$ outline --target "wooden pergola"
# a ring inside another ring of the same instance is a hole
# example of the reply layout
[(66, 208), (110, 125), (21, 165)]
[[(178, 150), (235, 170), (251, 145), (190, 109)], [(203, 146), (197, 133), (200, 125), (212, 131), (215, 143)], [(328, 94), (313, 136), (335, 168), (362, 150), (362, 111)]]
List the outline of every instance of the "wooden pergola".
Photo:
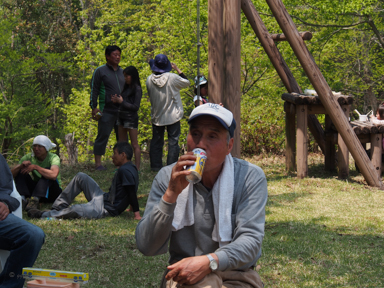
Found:
[[(384, 186), (379, 176), (357, 137), (337, 100), (333, 95), (332, 91), (303, 41), (311, 38), (310, 33), (299, 33), (296, 27), (281, 0), (266, 0), (283, 33), (278, 35), (273, 35), (269, 33), (251, 0), (209, 0), (208, 4), (209, 14), (208, 19), (209, 41), (209, 94), (212, 101), (216, 103), (222, 102), (225, 106), (233, 112), (238, 127), (235, 132), (235, 142), (232, 154), (236, 157), (240, 157), (240, 107), (241, 93), (240, 84), (241, 80), (240, 61), (240, 35), (241, 23), (240, 18), (242, 10), (250, 23), (260, 42), (275, 68), (283, 83), (289, 93), (303, 93), (275, 44), (275, 41), (288, 41), (307, 76), (317, 93), (326, 111), (353, 157), (357, 163), (365, 179), (369, 185), (384, 190)], [(309, 115), (302, 121), (307, 121), (309, 128), (324, 153), (325, 147), (324, 132), (315, 115)], [(286, 140), (287, 152), (296, 150), (291, 148), (296, 145), (294, 137), (287, 137), (292, 131), (292, 127), (286, 124), (287, 142)], [(286, 153), (287, 168), (291, 170), (295, 169), (295, 153)], [(303, 137), (304, 133), (297, 133), (296, 137)]]

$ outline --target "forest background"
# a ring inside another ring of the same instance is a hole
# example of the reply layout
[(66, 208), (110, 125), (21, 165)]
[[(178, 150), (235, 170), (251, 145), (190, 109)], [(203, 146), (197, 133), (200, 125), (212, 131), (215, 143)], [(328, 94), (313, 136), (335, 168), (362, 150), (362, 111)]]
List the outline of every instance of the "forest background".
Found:
[[(151, 74), (148, 61), (159, 53), (164, 53), (179, 67), (192, 82), (197, 72), (196, 34), (197, 0), (191, 0), (54, 0), (3, 0), (0, 5), (0, 141), (1, 153), (11, 161), (15, 161), (30, 149), (34, 135), (45, 134), (58, 144), (60, 155), (64, 161), (67, 156), (63, 135), (74, 133), (79, 161), (90, 161), (98, 123), (90, 119), (91, 111), (89, 106), (91, 77), (94, 70), (106, 62), (104, 54), (106, 45), (118, 45), (122, 50), (121, 67), (136, 66), (140, 74), (143, 96), (139, 113), (139, 141), (143, 151), (148, 149), (151, 136), (150, 104), (145, 86), (145, 78)], [(383, 97), (384, 41), (383, 2), (370, 0), (333, 1), (329, 0), (283, 0), (284, 4), (300, 31), (309, 31), (313, 33), (313, 39), (306, 42), (308, 48), (332, 90), (355, 96), (354, 107), (362, 113), (374, 110)], [(252, 155), (264, 153), (284, 153), (284, 123), (282, 93), (286, 92), (278, 76), (244, 15), (242, 15), (241, 44), (241, 155)], [(200, 0), (201, 73), (208, 75), (208, 0)], [(313, 89), (288, 43), (280, 41), (277, 46), (302, 89)], [(252, 0), (270, 33), (282, 33), (265, 1)], [(193, 108), (193, 84), (181, 92), (185, 111), (180, 142), (184, 144), (187, 128), (187, 118)], [(110, 146), (114, 143), (116, 137), (110, 137)]]

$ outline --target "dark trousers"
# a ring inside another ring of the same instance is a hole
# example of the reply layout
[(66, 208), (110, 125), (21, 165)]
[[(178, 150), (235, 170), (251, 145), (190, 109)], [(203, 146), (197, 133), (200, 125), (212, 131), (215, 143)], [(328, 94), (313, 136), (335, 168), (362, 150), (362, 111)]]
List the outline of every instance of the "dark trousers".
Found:
[(10, 213), (4, 220), (0, 221), (0, 249), (10, 251), (10, 254), (0, 275), (0, 287), (15, 288), (22, 288), (24, 283), (24, 279), (22, 276), (22, 267), (32, 267), (44, 242), (45, 235), (42, 229)]
[(150, 145), (150, 159), (151, 169), (155, 170), (159, 170), (163, 166), (162, 161), (164, 141), (164, 133), (166, 127), (168, 136), (168, 149), (167, 166), (177, 161), (179, 156), (180, 146), (179, 148), (178, 142), (180, 134), (180, 123), (179, 121), (171, 125), (163, 126), (157, 126), (152, 124), (152, 139)]
[(33, 180), (29, 174), (25, 174), (19, 173), (15, 179), (15, 184), (18, 191), (20, 195), (25, 196), (26, 198), (34, 196), (40, 198), (40, 202), (44, 202), (53, 203), (62, 191), (58, 184), (57, 180), (50, 180), (43, 177), (37, 182)]
[(103, 112), (103, 116), (98, 120), (98, 134), (95, 140), (94, 145), (94, 155), (104, 155), (105, 153), (107, 143), (110, 135), (112, 131), (112, 129), (115, 129), (116, 135), (116, 139), (118, 139), (117, 127), (116, 123), (117, 117), (117, 113), (113, 114), (108, 112)]

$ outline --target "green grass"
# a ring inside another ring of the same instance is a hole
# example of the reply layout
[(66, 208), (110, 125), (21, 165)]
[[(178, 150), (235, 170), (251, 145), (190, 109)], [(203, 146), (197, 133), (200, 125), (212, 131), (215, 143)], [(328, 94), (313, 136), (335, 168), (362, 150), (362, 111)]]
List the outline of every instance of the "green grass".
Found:
[[(384, 192), (368, 186), (361, 175), (356, 172), (352, 164), (349, 180), (337, 180), (337, 173), (324, 172), (323, 158), (317, 154), (311, 154), (309, 160), (309, 178), (297, 180), (294, 174), (285, 173), (284, 157), (273, 156), (258, 156), (248, 160), (262, 167), (268, 179), (269, 200), (266, 209), (267, 216), (263, 252), (257, 268), (266, 287), (384, 287), (383, 273), (384, 265)], [(88, 272), (91, 279), (86, 287), (158, 287), (163, 272), (167, 264), (168, 255), (153, 257), (144, 257), (136, 248), (134, 234), (137, 221), (133, 220), (133, 213), (125, 212), (118, 217), (95, 220), (29, 220), (44, 230), (46, 234), (46, 241), (34, 266), (40, 268)], [(92, 164), (80, 164), (75, 167), (62, 166), (62, 177), (65, 186), (78, 171), (85, 172), (95, 179), (106, 192), (111, 184), (114, 169), (111, 162), (107, 162), (108, 170), (100, 172), (92, 169)], [(144, 159), (140, 176), (139, 201), (142, 214), (155, 173), (150, 172), (148, 161)], [(75, 199), (77, 203), (86, 202), (85, 198), (80, 196)]]

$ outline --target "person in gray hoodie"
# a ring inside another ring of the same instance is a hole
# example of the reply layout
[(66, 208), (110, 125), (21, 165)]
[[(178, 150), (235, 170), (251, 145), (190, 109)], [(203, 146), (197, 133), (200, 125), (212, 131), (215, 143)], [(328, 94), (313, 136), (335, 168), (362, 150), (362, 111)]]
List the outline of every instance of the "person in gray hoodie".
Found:
[[(168, 150), (167, 165), (171, 164), (177, 161), (180, 149), (178, 142), (180, 134), (180, 120), (183, 116), (183, 106), (180, 94), (180, 90), (189, 86), (190, 82), (187, 78), (177, 66), (169, 61), (166, 55), (162, 54), (158, 54), (155, 58), (150, 60), (149, 64), (153, 73), (146, 79), (146, 84), (151, 104), (152, 134), (152, 138), (150, 146), (150, 163), (152, 171), (159, 171), (162, 167), (162, 161), (164, 141), (164, 132), (166, 127), (168, 135)], [(176, 70), (179, 75), (173, 73), (169, 73), (172, 69)]]

